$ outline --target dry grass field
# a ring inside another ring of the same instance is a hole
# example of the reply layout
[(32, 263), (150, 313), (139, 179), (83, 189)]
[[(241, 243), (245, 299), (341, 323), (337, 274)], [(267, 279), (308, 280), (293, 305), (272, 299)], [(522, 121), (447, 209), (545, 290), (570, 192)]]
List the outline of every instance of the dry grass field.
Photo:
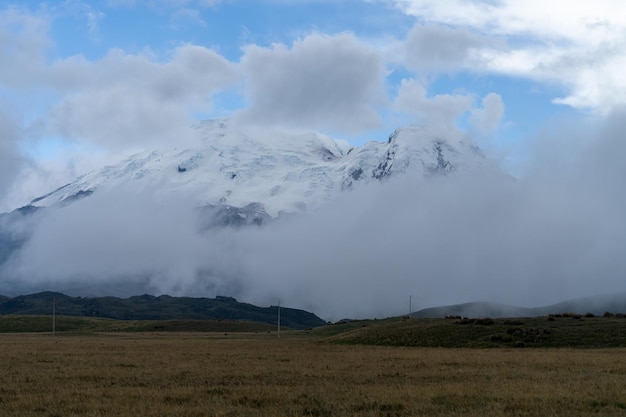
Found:
[(55, 344), (49, 334), (0, 334), (0, 415), (20, 417), (125, 416), (491, 416), (626, 416), (626, 349), (441, 349), (325, 344), (307, 333), (286, 333), (280, 340), (271, 334), (177, 333), (106, 334), (58, 336)]

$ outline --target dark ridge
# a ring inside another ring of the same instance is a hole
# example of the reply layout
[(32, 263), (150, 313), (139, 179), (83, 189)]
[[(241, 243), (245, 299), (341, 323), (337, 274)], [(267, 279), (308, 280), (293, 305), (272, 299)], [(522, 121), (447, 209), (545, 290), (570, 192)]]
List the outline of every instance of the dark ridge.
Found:
[(435, 145), (434, 145), (433, 149), (437, 156), (437, 166), (429, 169), (432, 174), (446, 174), (454, 171), (454, 167), (452, 165), (449, 161), (445, 159), (444, 155), (444, 151), (443, 147), (445, 146), (444, 142), (440, 141), (436, 141)]
[(68, 204), (66, 203), (71, 203), (92, 195), (94, 191), (92, 190), (81, 190), (76, 193), (63, 199), (62, 202)]
[[(0, 314), (23, 315), (51, 315), (54, 301), (56, 314), (66, 316), (82, 316), (108, 318), (122, 320), (221, 320), (248, 321), (272, 324), (277, 324), (278, 306), (260, 307), (251, 304), (239, 302), (232, 297), (199, 298), (143, 295), (128, 298), (106, 297), (71, 297), (61, 293), (49, 292), (42, 292), (37, 294), (25, 295), (12, 298), (0, 296)], [(281, 325), (292, 329), (305, 329), (325, 325), (326, 322), (314, 314), (303, 310), (281, 307)]]
[(201, 230), (206, 230), (215, 228), (253, 226), (260, 226), (269, 222), (271, 218), (264, 209), (263, 205), (258, 203), (251, 203), (243, 207), (237, 207), (225, 204), (215, 205), (207, 205), (199, 208), (199, 211), (202, 223)]
[(30, 204), (33, 205), (33, 204), (42, 200), (59, 191), (71, 185), (70, 183), (69, 183), (62, 186), (51, 192), (36, 198), (32, 200)]
[(30, 205), (22, 206), (14, 211), (24, 216), (26, 216), (34, 213), (41, 209), (40, 207), (35, 206), (28, 204)]

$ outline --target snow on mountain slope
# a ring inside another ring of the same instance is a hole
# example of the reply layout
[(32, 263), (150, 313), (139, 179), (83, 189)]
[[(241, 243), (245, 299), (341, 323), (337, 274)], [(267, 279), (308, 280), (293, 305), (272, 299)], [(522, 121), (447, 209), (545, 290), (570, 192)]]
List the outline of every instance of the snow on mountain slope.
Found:
[(423, 177), (454, 172), (497, 170), (495, 163), (485, 158), (476, 145), (461, 135), (450, 134), (443, 138), (416, 126), (396, 130), (386, 142), (371, 142), (355, 147), (320, 134), (272, 130), (246, 130), (230, 126), (229, 120), (211, 120), (200, 123), (194, 130), (201, 136), (201, 145), (194, 149), (147, 152), (135, 155), (114, 166), (108, 166), (79, 177), (76, 181), (32, 201), (33, 206), (50, 206), (74, 200), (117, 185), (135, 184), (139, 187), (155, 187), (165, 199), (172, 191), (189, 193), (195, 197), (198, 206), (250, 207), (276, 217), (282, 213), (292, 213), (321, 207), (336, 193), (357, 184), (381, 179), (397, 173), (406, 172)]

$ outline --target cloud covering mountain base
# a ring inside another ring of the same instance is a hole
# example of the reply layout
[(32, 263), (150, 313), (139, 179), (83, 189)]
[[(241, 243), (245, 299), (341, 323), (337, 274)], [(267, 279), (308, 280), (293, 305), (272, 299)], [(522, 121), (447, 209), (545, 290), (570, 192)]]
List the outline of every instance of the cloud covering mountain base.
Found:
[[(47, 209), (34, 218), (35, 226), (27, 243), (3, 266), (0, 292), (13, 293), (49, 289), (88, 295), (106, 293), (124, 296), (139, 293), (203, 296), (230, 295), (244, 301), (261, 304), (278, 303), (314, 311), (323, 318), (378, 317), (407, 312), (409, 294), (415, 308), (482, 300), (533, 307), (587, 295), (624, 291), (626, 232), (626, 198), (622, 192), (626, 169), (619, 155), (624, 155), (623, 120), (618, 113), (602, 126), (584, 130), (583, 125), (560, 128), (537, 140), (536, 166), (520, 179), (476, 173), (441, 175), (426, 179), (408, 175), (395, 175), (382, 182), (372, 182), (342, 193), (322, 209), (279, 218), (260, 227), (200, 229), (202, 221), (190, 195), (182, 193), (163, 200), (154, 190), (120, 187), (103, 191), (63, 207)], [(556, 152), (565, 136), (579, 151), (565, 159)]]

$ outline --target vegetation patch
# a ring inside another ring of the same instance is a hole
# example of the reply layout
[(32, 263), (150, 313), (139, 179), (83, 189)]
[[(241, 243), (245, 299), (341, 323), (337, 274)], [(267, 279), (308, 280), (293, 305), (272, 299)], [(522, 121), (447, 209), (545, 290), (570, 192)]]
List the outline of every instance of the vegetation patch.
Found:
[(565, 314), (539, 317), (515, 319), (467, 318), (450, 317), (445, 319), (423, 319), (370, 321), (365, 325), (348, 329), (329, 336), (327, 340), (331, 343), (418, 347), (479, 348), (529, 348), (568, 347), (581, 348), (626, 347), (626, 327), (623, 318), (611, 315), (595, 316)]

